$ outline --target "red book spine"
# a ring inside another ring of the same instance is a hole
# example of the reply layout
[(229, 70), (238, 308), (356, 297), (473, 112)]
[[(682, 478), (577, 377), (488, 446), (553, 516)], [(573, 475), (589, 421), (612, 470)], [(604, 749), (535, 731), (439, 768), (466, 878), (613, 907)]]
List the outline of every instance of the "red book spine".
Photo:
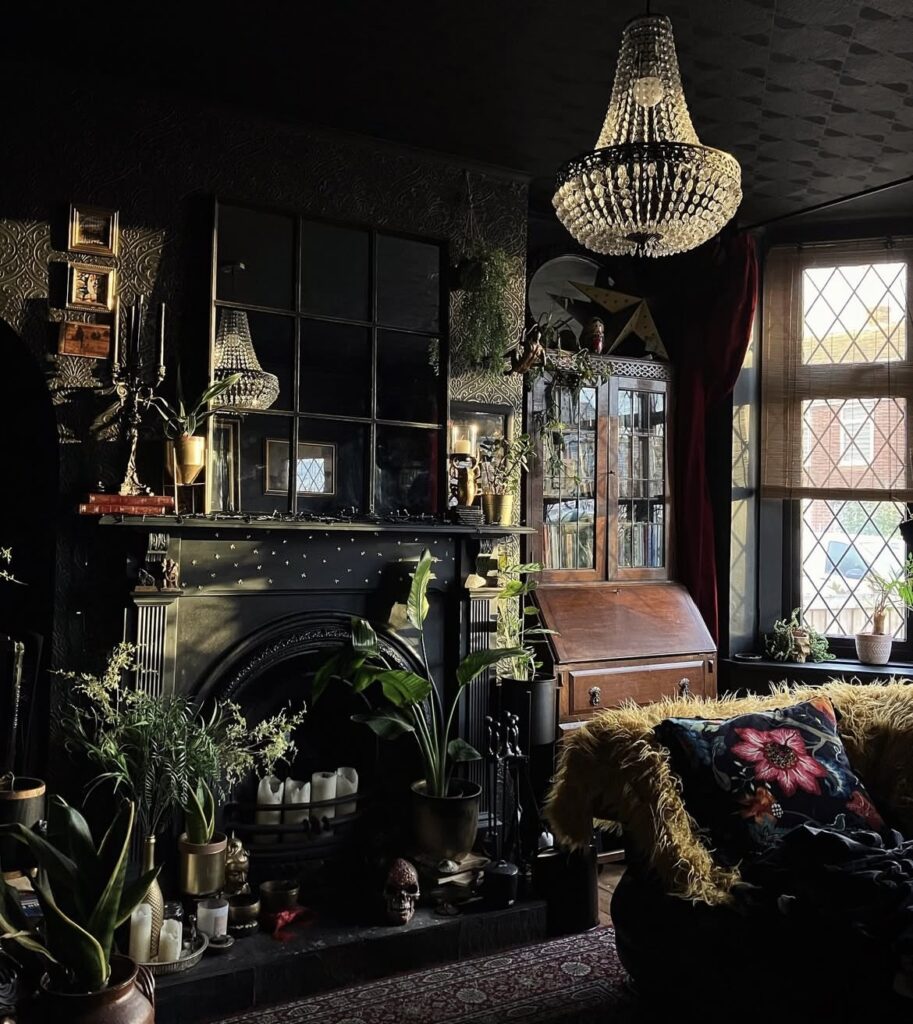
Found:
[(107, 504), (97, 503), (80, 503), (78, 510), (81, 515), (103, 515), (110, 514), (148, 516), (166, 515), (168, 510), (161, 507), (145, 505), (145, 506), (130, 505), (112, 502)]
[(146, 506), (167, 508), (174, 507), (174, 497), (165, 495), (151, 495), (123, 496), (115, 494), (97, 493), (90, 493), (88, 497), (88, 504), (93, 504), (109, 505), (117, 503), (134, 507)]

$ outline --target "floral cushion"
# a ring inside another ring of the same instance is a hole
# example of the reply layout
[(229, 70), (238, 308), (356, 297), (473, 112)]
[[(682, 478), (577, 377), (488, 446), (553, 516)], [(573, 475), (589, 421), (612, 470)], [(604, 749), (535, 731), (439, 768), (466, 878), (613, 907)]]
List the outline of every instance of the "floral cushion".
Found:
[(713, 848), (718, 859), (730, 865), (767, 846), (791, 828), (804, 823), (847, 829), (884, 830), (885, 824), (848, 759), (837, 729), (834, 708), (828, 697), (822, 696), (793, 706), (726, 719), (667, 718), (655, 727), (655, 736), (669, 749), (672, 767), (681, 779), (684, 804)]

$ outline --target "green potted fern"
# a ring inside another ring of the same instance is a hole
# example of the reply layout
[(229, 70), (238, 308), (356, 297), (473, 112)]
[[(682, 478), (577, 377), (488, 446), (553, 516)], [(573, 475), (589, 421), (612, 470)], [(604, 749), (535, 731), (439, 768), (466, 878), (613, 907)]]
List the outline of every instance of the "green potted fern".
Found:
[(147, 872), (127, 885), (127, 864), (134, 819), (134, 803), (123, 801), (103, 838), (97, 843), (82, 815), (56, 795), (49, 800), (47, 838), (19, 824), (3, 826), (2, 831), (28, 847), (41, 869), (32, 883), (44, 917), (41, 931), (22, 911), (15, 889), (0, 879), (0, 924), (8, 951), (13, 950), (25, 974), (35, 967), (41, 977), (31, 1019), (43, 1024), (109, 1024), (154, 1024), (153, 979), (130, 958), (113, 953), (115, 930), (130, 918), (158, 871)]
[(183, 808), (185, 816), (185, 830), (178, 839), (180, 889), (183, 894), (195, 896), (208, 895), (219, 891), (224, 887), (227, 844), (227, 836), (223, 833), (215, 831), (216, 803), (211, 789), (203, 780), (194, 788), (189, 789)]
[(479, 753), (466, 741), (455, 735), (456, 714), (467, 688), (499, 660), (523, 656), (523, 649), (494, 649), (471, 652), (456, 668), (453, 697), (446, 708), (428, 665), (423, 627), (430, 608), (427, 595), (434, 559), (428, 550), (422, 553), (413, 576), (406, 605), (407, 622), (417, 631), (424, 674), (391, 668), (382, 657), (373, 627), (363, 619), (352, 618), (352, 644), (329, 658), (315, 674), (311, 700), (316, 701), (333, 678), (343, 679), (359, 694), (378, 683), (386, 702), (379, 709), (354, 715), (353, 720), (364, 723), (383, 739), (394, 740), (407, 735), (416, 743), (423, 764), (423, 777), (412, 784), (413, 833), (420, 853), (433, 864), (445, 860), (459, 860), (471, 851), (476, 836), (481, 788), (477, 783), (455, 776), (458, 765), (481, 758)]

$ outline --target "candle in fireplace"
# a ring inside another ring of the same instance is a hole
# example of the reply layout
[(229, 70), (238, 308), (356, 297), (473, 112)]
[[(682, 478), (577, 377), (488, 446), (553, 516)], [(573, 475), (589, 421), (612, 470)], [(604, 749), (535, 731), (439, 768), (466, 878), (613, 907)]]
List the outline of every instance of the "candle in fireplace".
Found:
[[(311, 779), (311, 792), (312, 802), (316, 802), (334, 799), (337, 794), (337, 776), (335, 772), (315, 772)], [(318, 807), (312, 810), (311, 817), (319, 821), (335, 817), (336, 811), (334, 806)]]
[[(342, 797), (356, 794), (358, 789), (358, 773), (354, 767), (339, 767), (336, 772), (336, 797)], [(355, 813), (357, 802), (353, 801), (338, 805), (335, 812), (341, 817)]]
[[(274, 805), (278, 807), (282, 804), (284, 787), (282, 781), (274, 776), (269, 776), (260, 780), (257, 792), (257, 804), (261, 806), (268, 805)], [(281, 821), (281, 814), (280, 810), (258, 809), (255, 816), (256, 825), (279, 825)], [(255, 835), (257, 842), (276, 842), (277, 834)]]
[[(310, 803), (311, 783), (287, 778), (284, 788), (284, 804)], [(287, 825), (300, 825), (308, 819), (308, 809), (303, 809), (289, 810), (283, 811), (283, 822)], [(298, 837), (291, 835), (285, 835), (284, 840), (288, 842), (296, 842)]]

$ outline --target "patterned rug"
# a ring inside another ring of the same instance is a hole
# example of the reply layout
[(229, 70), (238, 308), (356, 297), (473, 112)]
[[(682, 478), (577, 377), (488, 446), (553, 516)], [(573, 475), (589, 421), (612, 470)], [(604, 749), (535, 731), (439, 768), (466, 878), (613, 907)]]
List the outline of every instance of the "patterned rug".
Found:
[(612, 928), (601, 928), (588, 932), (498, 954), (333, 991), (277, 1007), (249, 1012), (226, 1020), (221, 1024), (505, 1024), (510, 1021), (525, 1024), (632, 1024), (636, 1019), (636, 999), (629, 987), (628, 978), (617, 957)]

